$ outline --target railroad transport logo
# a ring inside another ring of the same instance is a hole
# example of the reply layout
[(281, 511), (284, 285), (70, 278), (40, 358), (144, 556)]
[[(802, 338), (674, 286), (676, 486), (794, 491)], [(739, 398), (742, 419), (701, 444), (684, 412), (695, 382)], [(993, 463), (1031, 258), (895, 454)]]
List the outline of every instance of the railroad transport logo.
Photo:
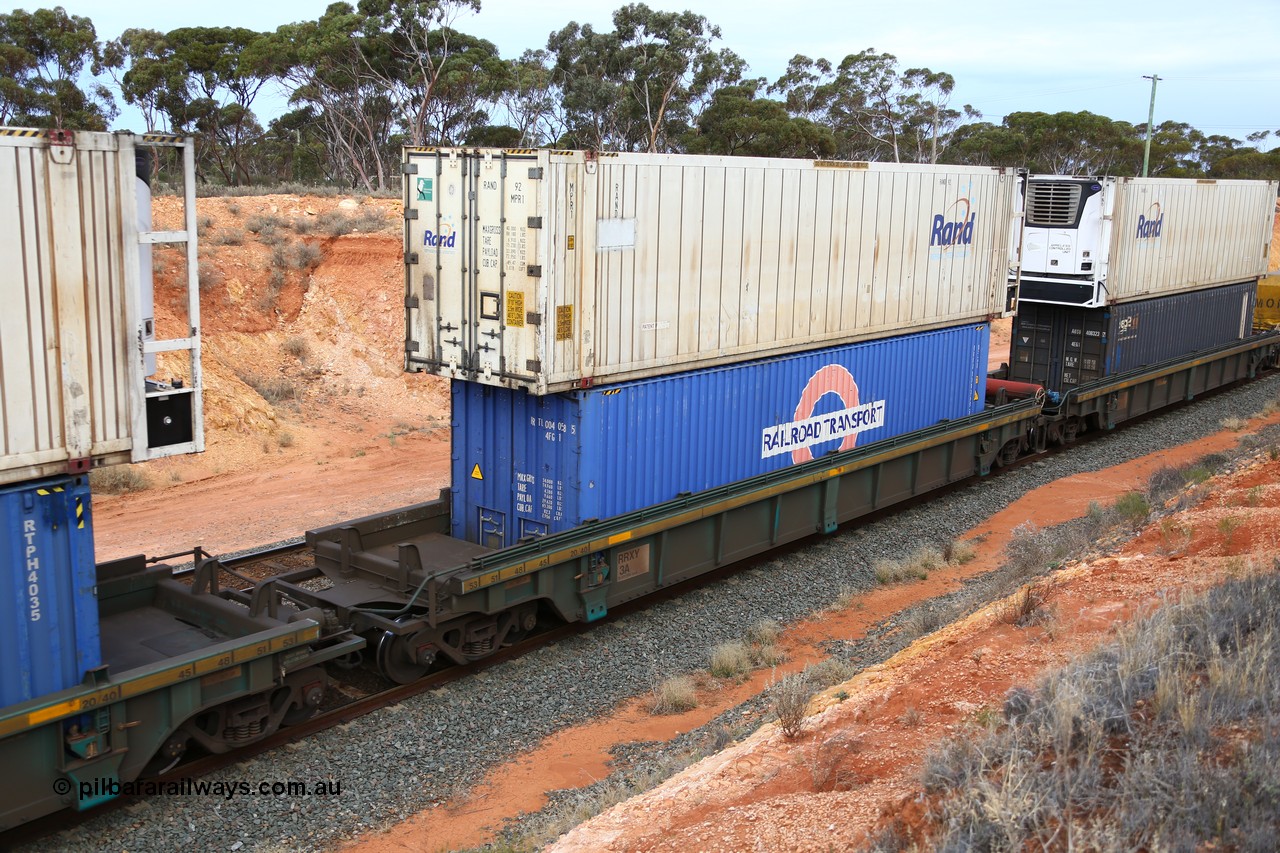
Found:
[[(858, 433), (882, 426), (885, 418), (885, 400), (861, 404), (857, 383), (848, 369), (838, 364), (830, 364), (821, 368), (810, 377), (802, 393), (791, 422), (766, 427), (762, 433), (762, 459), (790, 453), (794, 464), (813, 460), (812, 447), (841, 438), (840, 451), (855, 448)], [(835, 394), (845, 406), (837, 411), (814, 415), (820, 400), (828, 394)]]
[(1140, 214), (1138, 218), (1136, 236), (1137, 240), (1148, 240), (1160, 237), (1163, 220), (1163, 211), (1159, 202), (1153, 202), (1145, 214)]
[(933, 217), (930, 235), (930, 246), (949, 247), (972, 244), (976, 217), (969, 199), (965, 197), (959, 199), (945, 211)]

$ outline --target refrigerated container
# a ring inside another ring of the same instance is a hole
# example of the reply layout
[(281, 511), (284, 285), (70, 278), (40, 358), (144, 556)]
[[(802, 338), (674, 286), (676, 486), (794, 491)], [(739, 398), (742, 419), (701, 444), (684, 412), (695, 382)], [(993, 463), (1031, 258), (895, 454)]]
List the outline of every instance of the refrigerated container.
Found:
[[(84, 471), (95, 465), (137, 461), (203, 449), (195, 234), (194, 165), (191, 139), (163, 136), (0, 128), (0, 310), (0, 485)], [(180, 336), (156, 341), (154, 317), (148, 312), (151, 267), (142, 248), (158, 243), (187, 243), (186, 315), (178, 323)], [(151, 163), (139, 151), (171, 147), (182, 150), (188, 226), (182, 231), (151, 231), (146, 206), (149, 195), (141, 178)], [(180, 388), (163, 377), (152, 377), (157, 353), (189, 353)]]
[(1176, 358), (1198, 351), (1240, 340), (1251, 333), (1256, 285), (1252, 281), (1206, 290), (1200, 290), (1101, 308), (1086, 308), (1021, 301), (1012, 329), (1009, 379), (1043, 385), (1059, 393), (1104, 377)]
[(835, 450), (847, 450), (982, 410), (990, 333), (986, 324), (974, 324), (576, 391), (545, 395), (457, 380), (452, 383), (452, 532), (455, 537), (488, 547), (502, 547), (526, 538), (552, 533), (802, 462)]
[(1256, 279), (1267, 271), (1278, 182), (1155, 178), (1103, 178), (1033, 175), (1026, 178), (1020, 203), (1024, 210), (1020, 260), (1019, 301), (1093, 307), (1125, 303)]
[(1005, 312), (1009, 242), (1015, 221), (1016, 177), (1012, 170), (981, 167), (571, 151), (406, 149), (405, 156), (406, 369), (542, 394), (680, 372), (820, 347), (988, 320)]
[(0, 646), (6, 659), (0, 669), (0, 708), (79, 685), (85, 673), (101, 664), (92, 521), (87, 477), (78, 475), (0, 488), (0, 610)]

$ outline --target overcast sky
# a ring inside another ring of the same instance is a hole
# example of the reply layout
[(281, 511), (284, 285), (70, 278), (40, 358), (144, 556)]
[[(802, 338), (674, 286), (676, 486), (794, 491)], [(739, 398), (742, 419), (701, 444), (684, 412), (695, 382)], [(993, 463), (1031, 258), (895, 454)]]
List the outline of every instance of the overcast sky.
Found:
[[(1068, 0), (1030, 3), (999, 0), (957, 0), (920, 2), (809, 0), (763, 3), (750, 0), (650, 0), (649, 5), (662, 10), (694, 10), (721, 28), (724, 43), (748, 61), (751, 75), (775, 80), (796, 53), (837, 61), (868, 46), (897, 55), (902, 68), (921, 66), (951, 73), (957, 81), (952, 104), (970, 103), (994, 123), (1013, 110), (1088, 111), (1135, 123), (1146, 122), (1151, 83), (1143, 75), (1159, 74), (1155, 119), (1184, 121), (1210, 134), (1220, 133), (1243, 140), (1251, 131), (1280, 129), (1280, 4), (1277, 0), (1147, 0)], [(224, 0), (206, 5), (135, 0), (67, 0), (61, 4), (70, 13), (90, 17), (104, 42), (132, 26), (166, 31), (182, 26), (241, 26), (266, 32), (286, 23), (318, 19), (330, 0)], [(524, 49), (545, 47), (548, 33), (574, 20), (610, 31), (612, 10), (622, 2), (598, 5), (564, 0), (482, 0), (481, 12), (459, 17), (457, 29), (495, 42), (504, 57), (517, 57)], [(264, 125), (283, 102), (278, 98), (255, 104)], [(115, 124), (119, 128), (143, 129), (136, 113), (125, 110)]]

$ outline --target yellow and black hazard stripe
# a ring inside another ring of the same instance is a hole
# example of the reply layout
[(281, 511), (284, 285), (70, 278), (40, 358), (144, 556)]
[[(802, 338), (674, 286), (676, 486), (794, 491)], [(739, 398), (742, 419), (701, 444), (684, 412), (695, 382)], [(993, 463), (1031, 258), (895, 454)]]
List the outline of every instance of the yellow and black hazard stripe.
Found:
[(51, 494), (64, 492), (65, 488), (61, 486), (52, 486), (54, 487), (43, 488), (39, 488), (36, 490), (38, 495), (47, 496)]
[(46, 129), (12, 128), (0, 128), (0, 136), (10, 137), (33, 138), (38, 138), (43, 137), (48, 134)]
[(621, 393), (622, 389), (618, 388), (619, 389), (612, 389), (603, 391), (602, 394), (604, 396), (610, 396), (615, 395)]
[(143, 141), (149, 143), (175, 144), (179, 144), (184, 142), (186, 138), (180, 135), (163, 133), (145, 133), (141, 136)]
[(76, 525), (77, 529), (84, 529), (85, 525), (85, 511), (84, 500), (80, 495), (75, 498), (75, 505)]

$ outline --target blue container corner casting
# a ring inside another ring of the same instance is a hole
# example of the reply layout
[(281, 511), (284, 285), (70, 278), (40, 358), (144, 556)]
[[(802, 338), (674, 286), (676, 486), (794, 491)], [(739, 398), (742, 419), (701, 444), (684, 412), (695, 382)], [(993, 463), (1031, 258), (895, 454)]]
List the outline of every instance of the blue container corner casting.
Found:
[(452, 381), (452, 532), (455, 537), (497, 549), (523, 539), (570, 529), (592, 519), (603, 519), (782, 468), (838, 450), (845, 450), (979, 412), (984, 405), (989, 337), (987, 324), (971, 324), (546, 396), (458, 380)]
[(87, 476), (72, 476), (0, 488), (0, 515), (3, 521), (3, 538), (0, 542), (3, 576), (3, 606), (0, 610), (0, 644), (7, 661), (0, 669), (0, 707), (5, 707), (70, 688), (82, 682), (85, 672), (101, 665), (101, 653), (90, 498)]

